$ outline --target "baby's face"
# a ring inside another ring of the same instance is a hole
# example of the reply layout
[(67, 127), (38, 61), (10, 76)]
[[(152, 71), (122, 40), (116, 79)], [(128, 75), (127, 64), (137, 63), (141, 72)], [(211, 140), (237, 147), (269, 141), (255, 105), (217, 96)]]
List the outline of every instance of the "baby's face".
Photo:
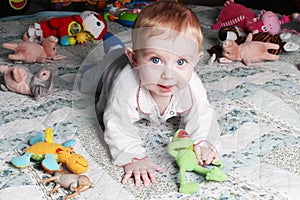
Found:
[(154, 49), (150, 48), (148, 49), (142, 49), (136, 51), (137, 64), (138, 66), (141, 83), (144, 86), (153, 94), (153, 93), (158, 96), (165, 96), (163, 97), (171, 96), (175, 92), (187, 86), (191, 78), (193, 71), (194, 67), (184, 56), (180, 56), (165, 50), (161, 49)]
[[(192, 36), (182, 34), (172, 31), (166, 29), (163, 33), (148, 37), (142, 32), (136, 34), (134, 46), (135, 58), (135, 65), (138, 69), (142, 85), (146, 87), (150, 92), (153, 95), (164, 97), (171, 96), (175, 92), (186, 87), (191, 78), (194, 67), (199, 59), (199, 48), (197, 42), (190, 37)], [(144, 32), (144, 29), (140, 30)], [(140, 31), (139, 29), (134, 31)]]

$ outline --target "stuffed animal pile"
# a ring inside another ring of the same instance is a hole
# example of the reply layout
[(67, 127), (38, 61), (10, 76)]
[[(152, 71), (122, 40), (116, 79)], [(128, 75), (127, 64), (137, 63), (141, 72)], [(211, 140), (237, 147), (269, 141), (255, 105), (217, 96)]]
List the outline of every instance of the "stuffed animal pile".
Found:
[(30, 27), (23, 37), (28, 37), (29, 41), (38, 41), (42, 39), (50, 36), (54, 36), (60, 39), (64, 36), (72, 36), (82, 31), (86, 31), (93, 35), (95, 40), (101, 40), (104, 35), (107, 31), (107, 24), (104, 18), (99, 14), (93, 11), (83, 11), (80, 15), (76, 15), (61, 17), (52, 18), (48, 20), (44, 20), (40, 22), (35, 23), (34, 26)]
[[(9, 91), (33, 97), (36, 99), (46, 96), (51, 92), (53, 84), (53, 79), (56, 74), (56, 69), (49, 69), (43, 66), (33, 71), (29, 67), (20, 65), (24, 63), (38, 63), (43, 64), (50, 61), (56, 61), (67, 58), (65, 56), (57, 54), (57, 45), (60, 44), (64, 46), (77, 44), (86, 44), (86, 41), (101, 40), (107, 32), (107, 24), (104, 18), (99, 14), (93, 11), (83, 11), (80, 15), (76, 15), (61, 17), (57, 17), (35, 23), (34, 26), (30, 26), (27, 31), (22, 37), (23, 41), (19, 42), (8, 42), (1, 44), (2, 48), (10, 50), (15, 53), (8, 53), (8, 59), (13, 60), (14, 63), (21, 64), (12, 66), (6, 65), (0, 65), (0, 71), (3, 75), (3, 82), (0, 83), (0, 90)], [(76, 37), (74, 36), (79, 36), (73, 40), (68, 37)]]
[[(284, 51), (295, 51), (299, 49), (299, 45), (288, 41), (283, 41), (281, 34), (282, 30), (281, 25), (287, 23), (291, 22), (291, 20), (297, 17), (296, 14), (290, 15), (281, 15), (281, 17), (271, 11), (262, 10), (259, 14), (256, 15), (253, 10), (242, 5), (234, 2), (234, 0), (227, 0), (224, 4), (224, 6), (220, 12), (216, 23), (210, 27), (214, 30), (219, 30), (218, 37), (222, 44), (214, 46), (210, 49), (212, 56), (207, 64), (210, 64), (217, 60), (222, 63), (226, 63), (241, 59), (246, 65), (251, 65), (252, 63), (259, 62), (266, 60), (275, 60), (279, 59), (278, 54)], [(247, 41), (247, 53), (252, 55), (243, 55), (242, 60), (238, 50), (244, 50), (243, 46), (238, 46), (242, 44)], [(251, 34), (252, 40), (246, 40), (247, 34)], [(262, 43), (273, 43), (278, 45), (262, 45)], [(264, 51), (262, 54), (262, 46), (266, 47)], [(225, 46), (227, 50), (223, 50)], [(260, 49), (260, 52), (255, 50)]]

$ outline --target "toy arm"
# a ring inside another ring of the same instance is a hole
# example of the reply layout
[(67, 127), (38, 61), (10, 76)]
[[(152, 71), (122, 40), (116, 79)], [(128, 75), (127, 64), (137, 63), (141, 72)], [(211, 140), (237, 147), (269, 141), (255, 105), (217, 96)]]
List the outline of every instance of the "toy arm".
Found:
[(56, 55), (52, 57), (50, 57), (47, 59), (58, 60), (65, 59), (66, 57), (67, 56), (60, 55)]
[(250, 66), (251, 64), (251, 60), (247, 58), (245, 58), (244, 57), (243, 62), (246, 66)]
[(252, 41), (253, 35), (252, 33), (249, 33), (247, 37), (245, 42), (247, 42)]
[(168, 146), (168, 150), (169, 154), (176, 158), (179, 150), (184, 149), (186, 149), (192, 146), (193, 146), (194, 141), (188, 138), (181, 138), (180, 140), (171, 142)]

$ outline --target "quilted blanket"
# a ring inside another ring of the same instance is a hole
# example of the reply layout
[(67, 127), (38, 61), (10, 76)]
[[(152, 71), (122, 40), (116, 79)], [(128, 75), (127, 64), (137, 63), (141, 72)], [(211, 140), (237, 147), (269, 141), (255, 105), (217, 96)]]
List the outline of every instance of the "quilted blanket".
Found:
[[(221, 141), (222, 145), (221, 154), (223, 169), (228, 175), (228, 180), (224, 182), (208, 182), (200, 175), (193, 173), (188, 173), (187, 177), (188, 181), (195, 181), (200, 183), (201, 187), (195, 194), (189, 195), (178, 193), (179, 180), (178, 175), (178, 169), (172, 157), (168, 155), (166, 147), (170, 136), (178, 127), (178, 121), (174, 120), (166, 123), (157, 124), (141, 121), (138, 125), (146, 131), (148, 135), (144, 142), (150, 158), (164, 167), (166, 171), (157, 174), (157, 183), (148, 187), (135, 187), (132, 180), (124, 186), (120, 182), (124, 170), (111, 164), (111, 161), (94, 113), (93, 95), (81, 93), (78, 89), (78, 80), (82, 67), (96, 61), (100, 61), (104, 54), (102, 41), (80, 45), (64, 47), (58, 46), (59, 54), (67, 56), (64, 60), (47, 62), (46, 64), (21, 64), (33, 70), (45, 66), (50, 66), (56, 68), (58, 72), (54, 80), (54, 90), (47, 96), (36, 100), (30, 97), (7, 91), (0, 91), (1, 116), (0, 121), (0, 199), (29, 199), (61, 199), (71, 192), (61, 188), (50, 197), (47, 192), (54, 187), (55, 183), (45, 184), (41, 180), (53, 175), (44, 172), (38, 164), (33, 162), (28, 167), (20, 169), (16, 168), (10, 164), (11, 158), (21, 154), (29, 147), (28, 141), (32, 136), (43, 133), (47, 127), (52, 127), (54, 135), (53, 140), (57, 143), (62, 143), (69, 139), (76, 139), (74, 150), (85, 157), (89, 163), (89, 170), (85, 173), (96, 186), (82, 193), (74, 199), (179, 199), (272, 199), (276, 200), (289, 199), (299, 199), (300, 191), (300, 122), (300, 73), (296, 67), (300, 62), (299, 51), (282, 53), (278, 61), (259, 62), (249, 67), (238, 61), (227, 64), (222, 64), (215, 62), (210, 65), (207, 64), (210, 57), (209, 50), (213, 45), (219, 44), (217, 32), (210, 29), (221, 9), (214, 7), (190, 6), (201, 21), (204, 34), (204, 56), (195, 69), (207, 90), (209, 100), (217, 112), (219, 125), (222, 131)], [(49, 18), (58, 14), (54, 12), (41, 15), (37, 14), (29, 17), (10, 18), (0, 21), (0, 43), (20, 41), (23, 34), (31, 24), (43, 18)], [(114, 33), (128, 46), (130, 45), (130, 29), (115, 22), (108, 22), (109, 30)], [(5, 49), (0, 49), (0, 64), (13, 65), (12, 61), (7, 58), (9, 51)], [(300, 37), (293, 33), (288, 40), (300, 45)], [(292, 23), (290, 28), (297, 29), (300, 24)]]

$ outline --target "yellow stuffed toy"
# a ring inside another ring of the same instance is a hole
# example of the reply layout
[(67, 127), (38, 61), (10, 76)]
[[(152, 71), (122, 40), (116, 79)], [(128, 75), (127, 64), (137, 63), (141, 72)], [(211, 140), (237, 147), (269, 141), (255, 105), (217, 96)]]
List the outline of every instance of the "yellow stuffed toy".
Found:
[(49, 172), (53, 172), (60, 171), (60, 165), (64, 163), (66, 167), (70, 172), (78, 174), (86, 172), (88, 169), (88, 161), (82, 156), (74, 152), (72, 146), (75, 142), (75, 140), (69, 140), (61, 145), (62, 144), (52, 143), (53, 136), (52, 129), (48, 127), (45, 131), (45, 135), (41, 134), (33, 137), (29, 142), (31, 146), (26, 150), (24, 155), (12, 158), (11, 162), (15, 167), (22, 168), (27, 167), (30, 163), (31, 158), (38, 161), (41, 161), (41, 165), (45, 170)]

